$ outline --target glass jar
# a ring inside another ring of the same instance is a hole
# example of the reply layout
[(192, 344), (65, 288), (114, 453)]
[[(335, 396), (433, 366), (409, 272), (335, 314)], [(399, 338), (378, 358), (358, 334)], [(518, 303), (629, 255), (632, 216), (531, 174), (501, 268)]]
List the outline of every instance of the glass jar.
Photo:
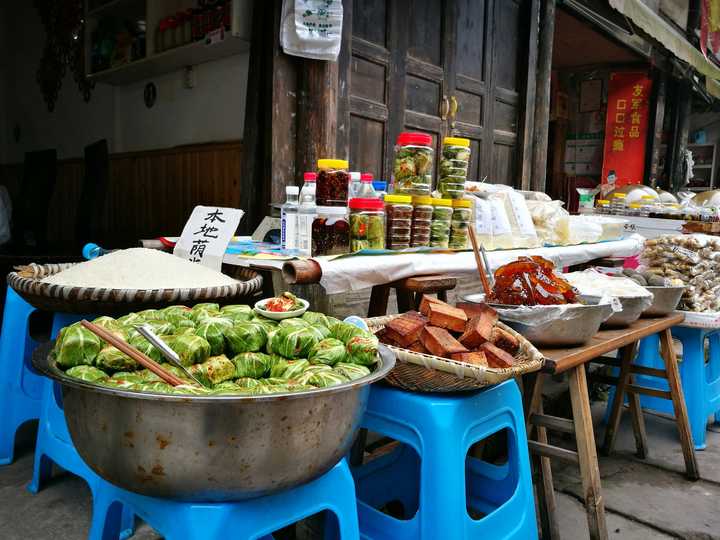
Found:
[(626, 202), (625, 204), (626, 194), (624, 193), (614, 193), (610, 201), (610, 208), (611, 214), (620, 215), (624, 215), (626, 212)]
[(452, 202), (453, 210), (451, 225), (449, 243), (449, 248), (454, 249), (466, 249), (468, 241), (468, 229), (472, 220), (472, 201), (463, 199), (457, 199)]
[(376, 199), (355, 198), (350, 200), (349, 206), (350, 210), (350, 250), (353, 252), (360, 251), (364, 249), (385, 249), (385, 214), (383, 201)]
[(598, 199), (596, 202), (595, 213), (598, 214), (610, 214), (609, 205), (610, 204), (609, 200), (602, 199)]
[(428, 196), (417, 196), (412, 198), (413, 209), (413, 213), (411, 233), (411, 247), (425, 247), (430, 245), (431, 226), (433, 211), (432, 198)]
[(318, 167), (316, 186), (316, 203), (320, 206), (335, 206), (346, 207), (348, 204), (348, 190), (350, 177), (348, 171), (348, 162), (344, 160), (334, 159), (319, 159), (317, 163)]
[(317, 206), (317, 214), (312, 224), (312, 256), (325, 255), (335, 255), (348, 253), (350, 250), (350, 237), (349, 233), (350, 229), (348, 218), (348, 209), (344, 207), (339, 207)]
[(393, 194), (384, 197), (387, 229), (387, 240), (386, 245), (388, 249), (395, 250), (406, 249), (410, 247), (413, 210), (412, 199), (410, 196)]
[(449, 244), (450, 230), (453, 211), (451, 199), (432, 199), (433, 211), (431, 227), (430, 247), (448, 248)]
[(432, 174), (434, 150), (431, 136), (423, 133), (403, 132), (398, 137), (395, 152), (393, 168), (393, 176), (394, 192), (399, 194), (426, 195), (430, 194), (432, 183)]
[(174, 16), (169, 16), (166, 21), (166, 30), (163, 34), (164, 37), (163, 42), (163, 50), (168, 50), (173, 48), (176, 46), (175, 39), (175, 33), (177, 26), (177, 22)]
[(461, 199), (464, 195), (465, 184), (471, 154), (470, 147), (470, 140), (465, 138), (450, 137), (446, 137), (443, 142), (442, 154), (439, 165), (439, 171), (438, 190), (442, 193), (443, 197), (453, 199)]
[(184, 10), (180, 12), (177, 12), (175, 18), (176, 24), (174, 32), (175, 34), (175, 46), (177, 47), (181, 46), (185, 44), (184, 34), (185, 16)]

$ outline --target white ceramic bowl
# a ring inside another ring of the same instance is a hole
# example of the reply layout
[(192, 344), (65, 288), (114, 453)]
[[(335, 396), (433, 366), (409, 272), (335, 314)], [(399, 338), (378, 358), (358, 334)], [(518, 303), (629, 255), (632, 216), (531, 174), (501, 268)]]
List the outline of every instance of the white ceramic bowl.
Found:
[(302, 316), (309, 308), (309, 301), (302, 299), (297, 300), (303, 304), (303, 307), (292, 311), (284, 312), (275, 312), (264, 309), (265, 304), (269, 299), (264, 299), (257, 302), (254, 307), (254, 311), (258, 314), (269, 319), (276, 320), (282, 320), (290, 318)]

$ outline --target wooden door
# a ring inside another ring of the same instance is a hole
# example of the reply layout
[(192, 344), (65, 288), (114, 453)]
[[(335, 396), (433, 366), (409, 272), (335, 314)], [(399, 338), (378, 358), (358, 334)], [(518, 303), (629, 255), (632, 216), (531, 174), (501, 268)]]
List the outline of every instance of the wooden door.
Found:
[[(468, 178), (477, 181), (487, 175), (490, 182), (516, 184), (516, 156), (519, 108), (519, 47), (521, 28), (521, 0), (345, 0), (344, 42), (340, 60), (340, 97), (338, 127), (338, 151), (350, 158), (352, 170), (366, 170), (388, 179), (392, 168), (393, 146), (398, 134), (406, 129), (432, 134), (437, 152), (445, 135), (454, 134), (471, 139), (473, 156)], [(444, 114), (454, 97), (457, 108), (453, 118), (444, 119)]]

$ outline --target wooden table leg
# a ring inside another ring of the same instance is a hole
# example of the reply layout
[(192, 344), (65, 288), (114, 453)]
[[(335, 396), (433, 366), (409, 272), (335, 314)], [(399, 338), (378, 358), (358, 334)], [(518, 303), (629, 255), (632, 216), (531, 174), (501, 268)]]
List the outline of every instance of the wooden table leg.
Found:
[[(552, 473), (550, 458), (532, 454), (532, 465), (535, 473), (538, 510), (541, 528), (542, 538), (551, 540), (560, 538)], [(529, 420), (532, 414), (543, 414), (542, 391), (546, 375), (541, 373), (534, 373), (524, 377), (526, 385), (524, 396), (526, 428), (528, 440), (532, 438), (543, 444), (548, 444), (547, 432), (546, 428), (541, 426), (534, 427)]]
[(686, 468), (686, 476), (691, 480), (697, 480), (699, 476), (698, 468), (686, 406), (684, 395), (679, 375), (676, 356), (674, 350), (671, 331), (667, 329), (660, 335), (661, 354), (663, 358), (674, 409), (674, 414), (680, 437)]
[[(604, 502), (601, 490), (601, 483), (594, 436), (587, 383), (584, 363), (569, 370), (569, 384), (582, 484), (591, 540), (607, 540), (608, 536), (605, 513)], [(619, 391), (615, 398), (622, 404), (621, 395)]]
[(389, 300), (390, 288), (389, 284), (372, 286), (368, 311), (368, 317), (375, 317), (387, 315), (388, 301)]
[[(629, 405), (631, 413), (633, 425), (633, 429), (636, 445), (636, 456), (641, 459), (645, 459), (647, 456), (648, 443), (647, 445), (647, 436), (640, 397), (636, 392), (628, 394)], [(635, 385), (635, 377), (631, 373), (628, 384)]]
[(605, 432), (604, 442), (601, 451), (604, 455), (609, 455), (613, 449), (624, 405), (625, 389), (629, 382), (631, 365), (633, 360), (636, 348), (636, 344), (632, 344), (622, 348), (620, 351), (621, 364), (619, 377), (613, 401), (611, 407), (611, 412)]

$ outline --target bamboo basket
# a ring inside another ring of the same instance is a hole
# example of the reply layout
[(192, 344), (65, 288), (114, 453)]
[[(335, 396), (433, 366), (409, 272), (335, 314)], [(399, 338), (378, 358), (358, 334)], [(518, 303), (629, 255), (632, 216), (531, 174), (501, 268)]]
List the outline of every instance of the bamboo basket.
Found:
[(52, 275), (78, 263), (67, 263), (40, 265), (33, 264), (17, 267), (7, 277), (7, 283), (14, 291), (35, 308), (49, 311), (70, 313), (120, 315), (133, 311), (152, 308), (162, 308), (173, 304), (192, 305), (203, 302), (234, 303), (251, 303), (262, 289), (263, 277), (253, 270), (238, 267), (231, 277), (238, 280), (236, 284), (214, 287), (171, 289), (120, 289), (77, 287), (50, 284), (42, 282), (43, 278)]
[[(515, 356), (516, 364), (509, 368), (494, 368), (469, 364), (453, 360), (411, 351), (393, 346), (387, 345), (398, 357), (395, 367), (384, 380), (394, 386), (408, 391), (442, 393), (478, 390), (530, 372), (538, 371), (543, 367), (545, 360), (541, 353), (526, 339), (501, 321), (496, 325), (517, 338), (520, 346), (518, 353)], [(392, 315), (365, 319), (370, 331), (374, 333), (384, 328), (386, 323), (401, 315)]]

